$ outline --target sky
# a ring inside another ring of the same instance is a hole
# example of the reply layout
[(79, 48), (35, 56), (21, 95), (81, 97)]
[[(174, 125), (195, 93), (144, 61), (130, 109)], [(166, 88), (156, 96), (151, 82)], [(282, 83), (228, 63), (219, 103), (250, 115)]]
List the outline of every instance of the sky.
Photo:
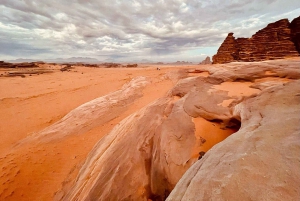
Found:
[(0, 0), (0, 60), (9, 60), (21, 58), (34, 59), (38, 60), (59, 58), (82, 57), (96, 58), (100, 61), (127, 62), (144, 60), (168, 62), (179, 61), (199, 62), (207, 56), (213, 57), (229, 32), (234, 32), (234, 37), (249, 37), (269, 23), (285, 18), (291, 20), (300, 15), (300, 0), (294, 0)]

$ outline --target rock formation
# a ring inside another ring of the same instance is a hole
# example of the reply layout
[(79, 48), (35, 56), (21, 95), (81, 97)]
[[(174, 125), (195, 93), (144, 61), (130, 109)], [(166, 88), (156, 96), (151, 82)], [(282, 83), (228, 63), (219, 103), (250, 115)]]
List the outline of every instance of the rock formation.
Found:
[(200, 61), (200, 65), (212, 64), (212, 63), (209, 56), (207, 56), (201, 63)]
[[(192, 200), (298, 200), (300, 197), (300, 188), (299, 184), (300, 172), (300, 147), (299, 128), (300, 122), (299, 118), (300, 110), (300, 81), (296, 81), (288, 84), (270, 88), (264, 91), (257, 97), (249, 99), (239, 104), (234, 107), (233, 114), (242, 121), (242, 126), (239, 131), (211, 149), (202, 159), (198, 161), (189, 169), (176, 186), (167, 200), (169, 201)], [(278, 116), (289, 117), (285, 122)]]
[(300, 51), (300, 16), (296, 18), (291, 22), (290, 26), (291, 32), (291, 36), (292, 40), (294, 43), (299, 53)]
[(12, 63), (1, 61), (0, 62), (0, 68), (34, 68), (39, 66), (36, 64), (39, 64), (35, 62), (27, 63), (28, 62), (20, 63)]
[(232, 32), (231, 34), (230, 32), (218, 50), (217, 54), (213, 56), (213, 64), (222, 63), (226, 63), (234, 61), (260, 61), (267, 60), (280, 59), (288, 57), (295, 57), (299, 56), (299, 24), (299, 17), (292, 21), (292, 23), (289, 23), (288, 19), (283, 19), (273, 23), (268, 24), (268, 26), (261, 30), (257, 32), (250, 38), (239, 38), (235, 39)]
[[(75, 163), (76, 156), (64, 158), (58, 166), (64, 166), (66, 162), (75, 164), (68, 169), (69, 174), (53, 194), (53, 200), (135, 200), (139, 201), (182, 200), (300, 200), (300, 142), (299, 138), (300, 126), (300, 88), (300, 59), (283, 60), (245, 63), (236, 62), (224, 65), (207, 65), (197, 66), (197, 69), (183, 68), (163, 75), (164, 69), (160, 72), (163, 76), (158, 80), (168, 79), (176, 81), (166, 94), (132, 113), (129, 107), (135, 107), (136, 102), (146, 93), (145, 88), (154, 80), (144, 77), (136, 77), (126, 84), (119, 90), (97, 98), (77, 107), (44, 129), (30, 135), (13, 148), (12, 152), (0, 158), (1, 170), (15, 169), (15, 174), (0, 173), (0, 181), (4, 188), (0, 192), (0, 200), (19, 200), (12, 197), (19, 192), (19, 187), (34, 183), (30, 175), (42, 171), (40, 175), (48, 175), (49, 179), (39, 178), (48, 185), (52, 185), (52, 175), (61, 175), (60, 169), (52, 169), (52, 166), (39, 166), (49, 162), (48, 155), (55, 151), (62, 151), (57, 145), (62, 142), (73, 143), (76, 136), (80, 136), (79, 146), (85, 146), (87, 133), (97, 127), (102, 130), (101, 126), (112, 120), (117, 120), (101, 137), (94, 138), (93, 147), (88, 154), (81, 155), (82, 159)], [(29, 157), (33, 150), (32, 145), (37, 147), (44, 161), (36, 161)], [(22, 153), (18, 159), (24, 158), (23, 167), (29, 168), (27, 172), (20, 168), (13, 157), (18, 151)], [(39, 169), (25, 166), (33, 162), (38, 163)], [(7, 190), (12, 181), (16, 187), (12, 192)], [(51, 160), (56, 161), (57, 157), (64, 153), (56, 152)], [(72, 155), (75, 151), (68, 149), (69, 144), (62, 143), (61, 146), (65, 146)], [(125, 118), (117, 119), (122, 113)], [(27, 194), (23, 190), (20, 195)], [(46, 200), (38, 197), (37, 200)]]
[(127, 67), (130, 68), (137, 67), (139, 65), (137, 64), (127, 64), (126, 68)]
[[(169, 200), (195, 200), (223, 199), (236, 200), (240, 198), (258, 200), (263, 192), (270, 192), (263, 194), (264, 198), (272, 194), (271, 198), (292, 200), (298, 196), (300, 192), (299, 158), (300, 149), (299, 136), (299, 86), (299, 81), (291, 81), (300, 78), (300, 70), (297, 66), (300, 62), (287, 65), (282, 62), (275, 65), (268, 63), (256, 64), (245, 66), (241, 64), (224, 67), (205, 67), (200, 70), (210, 72), (210, 77), (190, 77), (180, 80), (174, 88), (165, 96), (128, 117), (118, 124), (111, 132), (101, 139), (90, 153), (80, 171), (77, 178), (72, 187), (68, 187), (57, 194), (56, 200), (163, 200), (167, 198), (170, 192)], [(239, 86), (240, 96), (221, 89), (223, 84), (228, 84), (233, 81)], [(207, 123), (215, 131), (208, 135), (209, 131), (203, 129)], [(289, 122), (281, 121), (289, 115)], [(277, 82), (273, 82), (265, 78), (274, 78)], [(249, 82), (253, 88), (249, 88), (245, 81)], [(282, 81), (280, 77), (291, 78)], [(291, 84), (283, 84), (289, 80)], [(251, 90), (247, 95), (246, 90)], [(210, 150), (218, 142), (219, 144)], [(241, 129), (235, 133), (242, 125)]]

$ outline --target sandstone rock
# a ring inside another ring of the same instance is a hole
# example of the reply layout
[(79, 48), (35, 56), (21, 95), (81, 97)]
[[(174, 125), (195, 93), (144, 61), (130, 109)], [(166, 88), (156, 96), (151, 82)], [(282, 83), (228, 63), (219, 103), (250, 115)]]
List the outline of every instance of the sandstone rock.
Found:
[(291, 32), (291, 36), (292, 40), (295, 44), (296, 48), (300, 54), (300, 16), (298, 17), (293, 20), (292, 21), (290, 25)]
[(296, 57), (300, 55), (296, 48), (298, 43), (298, 39), (299, 25), (297, 17), (290, 26), (288, 19), (283, 19), (273, 23), (268, 24), (268, 26), (263, 29), (258, 31), (250, 38), (240, 38), (236, 39), (233, 37), (233, 33), (229, 33), (227, 37), (221, 45), (219, 49), (217, 54), (213, 56), (213, 63), (226, 63), (234, 61), (260, 61), (267, 60), (280, 59), (288, 57)]
[[(289, 158), (284, 158), (287, 146), (279, 146), (279, 141), (285, 142), (284, 135), (279, 133), (280, 140), (270, 135), (277, 136), (276, 131), (279, 126), (275, 124), (282, 120), (269, 120), (272, 116), (274, 118), (277, 106), (280, 115), (287, 115), (295, 106), (293, 95), (287, 95), (292, 91), (274, 93), (274, 91), (285, 89), (284, 83), (278, 84), (269, 82), (265, 88), (262, 81), (255, 86), (263, 91), (257, 90), (250, 95), (237, 96), (218, 88), (223, 82), (232, 80), (239, 81), (248, 79), (254, 83), (258, 80), (269, 76), (278, 78), (283, 75), (296, 79), (300, 76), (298, 61), (288, 63), (278, 61), (259, 64), (255, 63), (241, 64), (237, 63), (225, 66), (202, 67), (200, 70), (210, 69), (210, 77), (191, 77), (180, 80), (177, 84), (167, 95), (126, 118), (108, 134), (100, 140), (90, 153), (80, 171), (76, 180), (71, 188), (63, 189), (58, 200), (164, 200), (172, 192), (169, 199), (182, 200), (197, 199), (198, 194), (202, 196), (200, 188), (209, 189), (216, 182), (226, 182), (231, 180), (241, 182), (243, 177), (245, 182), (250, 181), (246, 174), (252, 174), (251, 186), (256, 186), (255, 173), (249, 173), (247, 166), (252, 167), (248, 162), (253, 162), (254, 170), (259, 173), (260, 161), (265, 159), (263, 171), (268, 176), (270, 183), (284, 182), (286, 175), (282, 178), (271, 180), (271, 176), (281, 172), (276, 171), (267, 173), (270, 169), (268, 156), (270, 156), (276, 166), (285, 160), (289, 162)], [(199, 164), (206, 164), (209, 158), (212, 162), (208, 163), (204, 173), (198, 173), (207, 179), (203, 186), (195, 185), (191, 191), (187, 188), (188, 181), (181, 177), (191, 167), (185, 175), (197, 174)], [(197, 134), (198, 123), (197, 118), (203, 118), (212, 127), (216, 127), (215, 135), (205, 136), (205, 130)], [(232, 135), (204, 155), (207, 150), (206, 144), (210, 144), (209, 148), (240, 128), (240, 120), (243, 126), (240, 131)], [(272, 152), (272, 138), (279, 149), (276, 153)], [(212, 143), (214, 138), (222, 132), (226, 132), (219, 140)], [(238, 196), (225, 198), (237, 199), (241, 196), (231, 191), (230, 196)], [(226, 108), (221, 104), (229, 99), (233, 100)], [(278, 151), (281, 158), (276, 164), (274, 157)], [(293, 162), (289, 166), (288, 172), (298, 165)], [(226, 157), (226, 166), (216, 170), (210, 169), (222, 166)], [(222, 170), (227, 168), (229, 177), (225, 176)], [(285, 97), (289, 100), (281, 98), (281, 102), (277, 103), (278, 97)], [(291, 158), (295, 158), (296, 148), (293, 152)], [(231, 189), (240, 189), (232, 184)], [(267, 137), (268, 141), (264, 141), (264, 132)], [(261, 195), (257, 192), (250, 197)], [(202, 200), (210, 200), (205, 195)], [(217, 177), (218, 175), (220, 180), (210, 180)], [(298, 121), (294, 115), (292, 121)], [(297, 185), (296, 179), (291, 185)], [(258, 186), (262, 189), (262, 184), (258, 182)], [(290, 191), (291, 197), (296, 196)], [(216, 186), (215, 191), (221, 191)], [(174, 188), (178, 182), (179, 187)], [(255, 76), (251, 80), (249, 76)], [(91, 111), (87, 107), (86, 112)], [(269, 129), (273, 130), (271, 135)], [(246, 193), (244, 199), (248, 198)], [(273, 71), (267, 74), (266, 71)], [(219, 158), (222, 159), (219, 165)], [(187, 186), (182, 187), (181, 183)], [(267, 150), (264, 149), (266, 143)], [(205, 186), (209, 182), (213, 183)], [(188, 196), (183, 198), (181, 195)]]
[[(242, 122), (242, 126), (239, 131), (208, 151), (203, 158), (194, 164), (185, 174), (180, 180), (168, 198), (167, 201), (184, 200), (296, 200), (300, 200), (300, 164), (299, 160), (300, 154), (300, 146), (299, 129), (300, 121), (299, 117), (300, 109), (299, 87), (300, 81), (295, 81), (288, 84), (276, 87), (265, 91), (255, 98), (251, 98), (239, 104), (234, 107), (234, 115), (240, 118)], [(286, 118), (286, 122), (281, 120)]]
[(30, 136), (19, 143), (19, 147), (23, 143), (27, 143), (33, 140), (39, 140), (44, 142), (48, 142), (54, 140), (58, 140), (68, 135), (74, 134), (78, 134), (88, 130), (96, 126), (115, 118), (131, 104), (138, 98), (142, 96), (142, 89), (149, 83), (145, 77), (137, 77), (126, 84), (119, 90), (102, 97), (97, 98), (78, 107), (73, 110), (57, 122), (41, 131)]
[(17, 63), (12, 63), (1, 61), (0, 62), (0, 68), (34, 68), (38, 67), (39, 62), (38, 64), (38, 62), (33, 62), (27, 63), (29, 62)]
[(16, 66), (14, 64), (2, 61), (0, 61), (0, 68), (16, 68)]
[(130, 68), (137, 67), (139, 65), (137, 64), (128, 64), (126, 67)]
[(200, 63), (201, 65), (212, 64), (212, 63), (209, 56), (207, 56), (206, 59), (205, 59), (201, 62)]
[(228, 35), (218, 50), (218, 52), (217, 54), (213, 56), (213, 62), (214, 64), (219, 63), (227, 63), (233, 61), (237, 59), (238, 51), (237, 43), (234, 36), (233, 37), (233, 33), (229, 33)]
[[(298, 125), (299, 118), (294, 114), (299, 112), (298, 91), (294, 93), (298, 80), (294, 85), (292, 81), (300, 78), (299, 59), (256, 62), (237, 62), (224, 65), (209, 65), (198, 66), (194, 72), (209, 72), (206, 78), (195, 73), (190, 76), (187, 69), (166, 74), (163, 79), (180, 80), (166, 95), (124, 119), (96, 143), (83, 164), (77, 164), (80, 170), (75, 181), (72, 177), (66, 178), (61, 191), (56, 194), (54, 200), (165, 200), (171, 192), (169, 199), (180, 200), (219, 200), (257, 200), (261, 197), (267, 199), (268, 186), (275, 187), (270, 190), (273, 200), (282, 194), (281, 200), (285, 197), (290, 200), (297, 200), (296, 193), (298, 193), (299, 179), (297, 155), (299, 139), (292, 132), (299, 133), (299, 128), (290, 124)], [(63, 141), (74, 135), (83, 133), (117, 117), (122, 112), (126, 111), (142, 93), (143, 88), (149, 83), (145, 77), (138, 77), (127, 84), (120, 90), (84, 104), (73, 110), (59, 121), (29, 137), (19, 144), (19, 146), (32, 142), (44, 144), (50, 144)], [(230, 84), (237, 92), (224, 89), (225, 84)], [(76, 167), (72, 173), (77, 174)], [(286, 175), (281, 172), (287, 170)], [(289, 182), (290, 188), (285, 182)]]

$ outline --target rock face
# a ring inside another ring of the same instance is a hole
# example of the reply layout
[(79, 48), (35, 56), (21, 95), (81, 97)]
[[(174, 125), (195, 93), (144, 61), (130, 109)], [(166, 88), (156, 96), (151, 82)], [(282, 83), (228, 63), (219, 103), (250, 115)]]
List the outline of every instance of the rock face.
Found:
[[(260, 96), (249, 99), (235, 106), (233, 111), (234, 115), (240, 118), (242, 122), (242, 126), (239, 131), (208, 151), (203, 158), (194, 164), (181, 179), (168, 198), (167, 201), (192, 200), (299, 200), (300, 196), (300, 187), (299, 183), (300, 173), (300, 139), (299, 135), (300, 131), (300, 121), (299, 117), (300, 111), (300, 81), (296, 81), (283, 86), (279, 86), (271, 88), (262, 92)], [(288, 117), (285, 122), (280, 118), (273, 118), (276, 117)]]
[[(181, 79), (168, 94), (121, 121), (114, 129), (98, 142), (88, 156), (72, 186), (68, 186), (57, 194), (56, 200), (165, 200), (168, 196), (168, 200), (257, 200), (262, 197), (266, 200), (269, 195), (271, 200), (297, 200), (300, 195), (300, 171), (299, 156), (300, 150), (299, 131), (300, 118), (299, 81), (291, 81), (300, 77), (299, 61), (287, 63), (281, 62), (275, 64), (271, 63), (238, 64), (224, 66), (203, 66), (198, 72), (208, 71), (210, 75), (206, 77), (198, 76)], [(227, 83), (237, 87), (238, 92), (222, 89)], [(73, 118), (72, 123), (76, 128), (78, 119)], [(84, 112), (89, 113), (90, 109), (86, 108)], [(61, 138), (56, 134), (55, 138)]]
[(268, 24), (268, 26), (263, 29), (259, 31), (250, 38), (239, 38), (235, 39), (232, 32), (228, 34), (228, 35), (218, 50), (217, 54), (213, 56), (213, 64), (222, 63), (226, 63), (234, 61), (260, 61), (267, 60), (280, 59), (288, 57), (295, 57), (299, 56), (299, 52), (297, 51), (297, 47), (299, 47), (299, 17), (292, 21), (292, 23), (289, 23), (288, 19), (283, 19), (273, 23)]
[(200, 65), (212, 64), (212, 63), (209, 56), (207, 56), (206, 59), (204, 59), (201, 63), (200, 61)]
[(295, 44), (296, 48), (298, 51), (299, 53), (300, 51), (300, 16), (296, 18), (291, 22), (290, 26), (291, 32), (291, 36), (292, 40)]

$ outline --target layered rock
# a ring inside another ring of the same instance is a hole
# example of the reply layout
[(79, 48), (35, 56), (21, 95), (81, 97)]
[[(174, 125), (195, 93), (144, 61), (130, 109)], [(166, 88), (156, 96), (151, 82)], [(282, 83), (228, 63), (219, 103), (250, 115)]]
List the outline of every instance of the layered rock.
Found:
[(213, 62), (214, 64), (219, 63), (227, 63), (235, 60), (239, 57), (237, 57), (238, 51), (237, 43), (234, 36), (233, 37), (233, 33), (229, 33), (228, 35), (223, 42), (218, 50), (218, 51), (217, 55), (214, 55), (213, 58)]
[[(300, 187), (299, 183), (300, 173), (300, 140), (299, 136), (300, 130), (299, 126), (300, 122), (299, 116), (300, 112), (300, 81), (296, 81), (288, 84), (275, 87), (264, 91), (260, 96), (249, 99), (235, 106), (233, 111), (234, 115), (240, 118), (242, 122), (242, 126), (239, 131), (208, 151), (203, 158), (194, 164), (181, 179), (168, 198), (167, 201), (194, 200), (299, 200), (300, 196)], [(287, 117), (286, 121), (281, 120)]]
[(295, 44), (296, 48), (298, 51), (299, 53), (300, 51), (300, 16), (296, 18), (291, 22), (290, 26), (291, 32), (291, 36), (292, 40)]
[[(225, 67), (203, 66), (200, 71), (209, 71), (210, 77), (191, 77), (180, 80), (174, 88), (165, 96), (128, 117), (118, 124), (114, 129), (98, 142), (87, 158), (71, 188), (63, 189), (58, 195), (57, 200), (163, 200), (172, 192), (168, 200), (196, 200), (200, 197), (204, 200), (209, 200), (214, 193), (213, 198), (224, 200), (239, 200), (243, 194), (242, 200), (258, 200), (262, 193), (268, 191), (273, 197), (292, 200), (300, 193), (299, 183), (300, 175), (296, 167), (300, 167), (296, 159), (300, 152), (299, 138), (297, 138), (299, 117), (295, 114), (299, 114), (299, 90), (295, 87), (299, 82), (288, 84), (281, 81), (271, 82), (265, 78), (283, 78), (300, 79), (299, 62), (289, 64), (282, 62), (275, 65), (268, 63), (264, 63), (245, 66), (240, 64)], [(234, 80), (236, 85), (245, 86), (246, 80), (256, 88), (249, 94), (245, 94), (245, 88), (239, 87), (242, 95), (232, 95), (227, 91), (220, 89), (222, 84), (229, 83)], [(292, 112), (288, 123), (281, 121)], [(204, 129), (207, 123), (214, 132), (210, 132)], [(242, 125), (240, 132), (234, 133), (240, 126), (240, 120)], [(230, 192), (228, 196), (222, 186)], [(210, 150), (217, 142), (221, 143)], [(288, 184), (292, 184), (292, 188), (288, 189)], [(285, 166), (280, 169), (282, 162)], [(224, 106), (229, 100), (230, 104)]]
[(0, 68), (34, 68), (39, 66), (36, 64), (39, 64), (34, 62), (28, 63), (29, 62), (19, 63), (12, 63), (1, 61), (0, 62)]
[(201, 63), (200, 61), (200, 65), (212, 64), (210, 63), (212, 63), (209, 56), (207, 56)]
[[(299, 142), (299, 93), (299, 82), (300, 74), (300, 59), (245, 63), (234, 63), (223, 65), (208, 65), (198, 66), (192, 73), (188, 73), (191, 69), (184, 68), (179, 71), (175, 70), (163, 75), (160, 79), (171, 79), (178, 82), (167, 94), (150, 104), (139, 110), (130, 110), (147, 91), (143, 89), (152, 81), (144, 77), (136, 77), (119, 90), (88, 102), (74, 109), (61, 119), (44, 129), (30, 136), (13, 149), (22, 153), (15, 159), (12, 153), (0, 159), (2, 170), (14, 170), (18, 177), (3, 171), (0, 177), (4, 189), (12, 183), (18, 184), (12, 192), (0, 191), (0, 197), (4, 200), (23, 200), (11, 197), (18, 193), (26, 200), (26, 191), (20, 190), (20, 186), (26, 186), (37, 181), (30, 176), (38, 174), (39, 183), (45, 186), (35, 191), (42, 191), (53, 183), (53, 174), (64, 178), (68, 171), (71, 175), (62, 182), (63, 187), (52, 200), (164, 200), (169, 196), (169, 200), (258, 200), (262, 199), (279, 200), (299, 200), (300, 191), (299, 158), (300, 149)], [(81, 138), (78, 146), (85, 146), (90, 137), (95, 145), (88, 155), (82, 155), (69, 148), (76, 136)], [(108, 121), (111, 126), (98, 137), (93, 137)], [(62, 174), (60, 168), (68, 163), (76, 164)], [(58, 157), (65, 154), (59, 147), (58, 143), (71, 153), (68, 157)], [(24, 157), (24, 163), (15, 163)], [(38, 153), (29, 157), (36, 148)], [(52, 167), (47, 163), (58, 163)], [(40, 197), (34, 199), (47, 200)], [(30, 165), (33, 161), (37, 166)], [(32, 145), (38, 146), (32, 150)], [(37, 155), (38, 159), (32, 160)]]
[(236, 40), (232, 33), (229, 33), (227, 37), (221, 45), (216, 55), (213, 56), (213, 63), (226, 63), (234, 61), (260, 61), (267, 60), (280, 59), (288, 57), (296, 57), (300, 55), (296, 48), (298, 43), (297, 41), (299, 29), (299, 23), (297, 17), (290, 25), (288, 19), (283, 19), (273, 23), (268, 24), (268, 26), (261, 30), (257, 32), (250, 38), (237, 38)]

